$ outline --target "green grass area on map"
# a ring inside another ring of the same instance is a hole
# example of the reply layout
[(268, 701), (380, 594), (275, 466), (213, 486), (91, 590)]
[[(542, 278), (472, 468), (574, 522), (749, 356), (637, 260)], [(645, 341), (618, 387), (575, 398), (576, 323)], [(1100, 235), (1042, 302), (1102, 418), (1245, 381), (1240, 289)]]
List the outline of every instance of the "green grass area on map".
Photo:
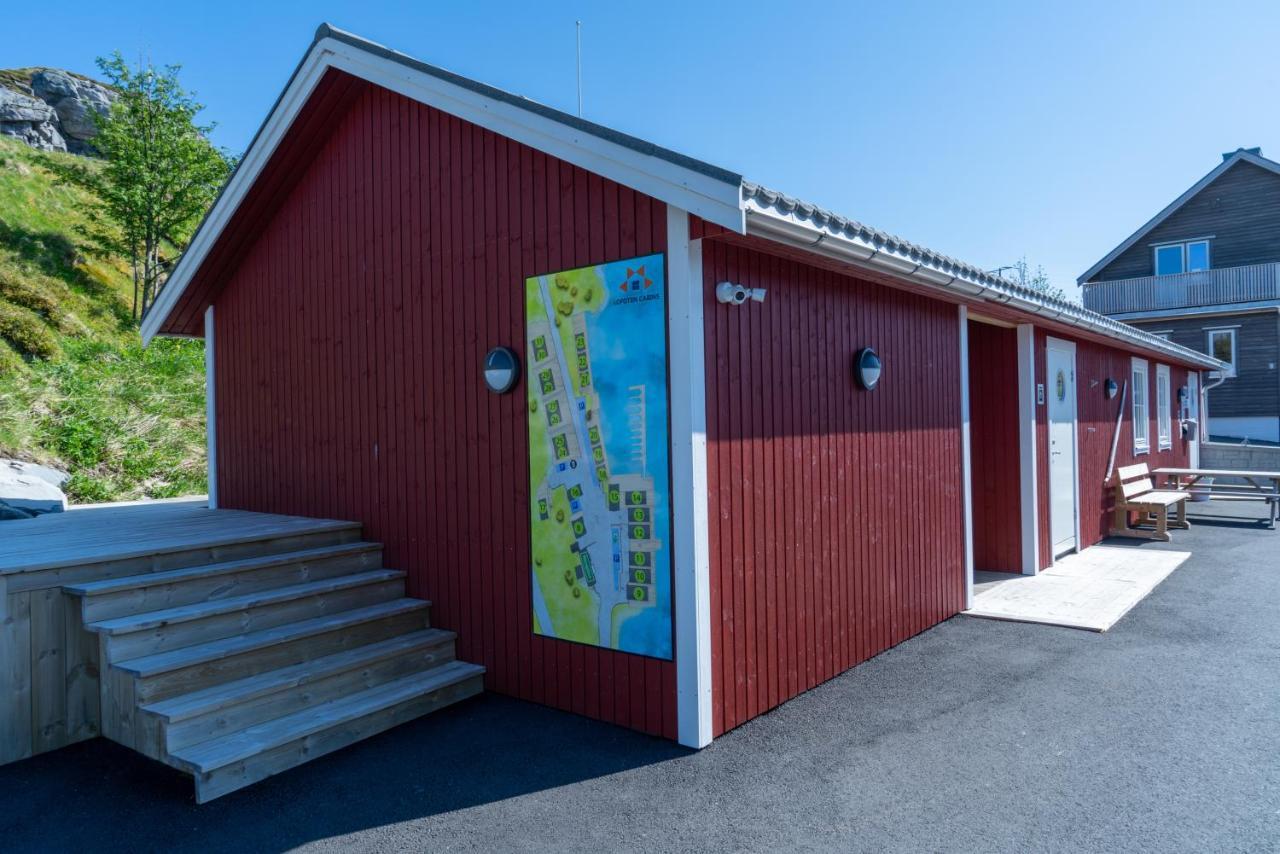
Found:
[(599, 311), (607, 304), (608, 296), (605, 285), (596, 267), (589, 267), (555, 274), (551, 279), (549, 290), (556, 307), (559, 324), (556, 328), (569, 367), (572, 392), (575, 397), (581, 396), (582, 389), (578, 373), (572, 319), (573, 315)]
[[(535, 509), (531, 514), (531, 540), (535, 579), (541, 588), (555, 637), (566, 640), (595, 644), (599, 644), (598, 617), (598, 598), (576, 577), (577, 555), (569, 550), (574, 538), (570, 525), (570, 509), (564, 489), (558, 489), (553, 493), (550, 516), (545, 521), (539, 518)], [(576, 587), (581, 591), (577, 598), (572, 593)]]
[[(531, 492), (530, 512), (534, 583), (539, 585), (551, 624), (545, 627), (535, 614), (535, 631), (547, 633), (566, 640), (598, 644), (598, 599), (577, 576), (578, 557), (569, 549), (574, 541), (568, 499), (563, 489), (556, 489), (552, 495), (549, 519), (544, 520), (539, 517), (536, 496), (544, 489), (553, 463), (547, 432), (547, 424), (536, 386), (530, 382), (527, 386), (527, 405), (529, 413), (529, 457)], [(538, 319), (547, 317), (537, 280), (526, 283), (526, 307), (528, 319)], [(562, 340), (572, 347), (571, 325), (568, 316), (560, 314)], [(571, 284), (558, 290), (552, 285), (551, 291), (573, 301), (572, 288), (577, 285)], [(576, 298), (580, 302), (587, 293), (579, 286)], [(590, 298), (598, 301), (600, 288), (596, 287)]]

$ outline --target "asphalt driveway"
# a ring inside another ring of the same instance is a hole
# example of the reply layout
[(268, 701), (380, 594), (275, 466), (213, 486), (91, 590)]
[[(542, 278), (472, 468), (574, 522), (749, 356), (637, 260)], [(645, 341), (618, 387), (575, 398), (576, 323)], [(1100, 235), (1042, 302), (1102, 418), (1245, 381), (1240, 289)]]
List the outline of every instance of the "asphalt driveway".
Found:
[(202, 807), (193, 805), (189, 780), (101, 739), (0, 769), (0, 848), (6, 851), (351, 850), (503, 851), (648, 850), (1280, 851), (1280, 534), (1220, 518), (1203, 520), (1172, 545), (1195, 555), (1107, 634), (957, 617), (694, 752), (620, 729), (503, 698), (483, 696)]

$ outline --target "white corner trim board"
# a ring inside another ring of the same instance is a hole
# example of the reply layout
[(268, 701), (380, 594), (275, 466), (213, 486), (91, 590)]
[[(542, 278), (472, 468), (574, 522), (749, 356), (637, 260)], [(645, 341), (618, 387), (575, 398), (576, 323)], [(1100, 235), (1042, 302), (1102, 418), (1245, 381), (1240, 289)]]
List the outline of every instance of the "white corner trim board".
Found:
[(673, 588), (675, 598), (678, 742), (694, 749), (704, 747), (712, 741), (710, 561), (705, 389), (702, 242), (689, 240), (688, 213), (668, 206), (667, 217), (670, 405), (672, 466)]
[(958, 309), (959, 335), (962, 459), (962, 484), (964, 533), (965, 609), (971, 608), (973, 601), (974, 567), (973, 502), (969, 373), (968, 311), (966, 306), (960, 305)]
[(214, 306), (210, 305), (206, 310), (204, 317), (205, 343), (206, 405), (207, 473), (208, 508), (216, 510), (218, 506), (216, 416)]
[(1023, 575), (1036, 575), (1039, 571), (1039, 540), (1036, 441), (1035, 339), (1033, 324), (1021, 324), (1017, 328), (1020, 485), (1022, 567)]
[(450, 82), (412, 66), (328, 36), (313, 45), (184, 254), (141, 326), (144, 345), (155, 335), (271, 157), (327, 70), (338, 69), (537, 149), (740, 233), (745, 230), (739, 181), (727, 181), (592, 134), (529, 109)]

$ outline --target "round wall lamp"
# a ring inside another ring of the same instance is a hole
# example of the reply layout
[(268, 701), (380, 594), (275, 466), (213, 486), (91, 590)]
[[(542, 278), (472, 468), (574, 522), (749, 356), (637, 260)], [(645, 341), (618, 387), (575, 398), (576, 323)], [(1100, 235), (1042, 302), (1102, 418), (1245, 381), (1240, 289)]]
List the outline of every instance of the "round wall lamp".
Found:
[(507, 347), (501, 346), (491, 349), (485, 356), (483, 368), (483, 373), (485, 384), (490, 391), (497, 394), (504, 394), (512, 390), (518, 382), (520, 377), (520, 362), (514, 351)]
[(1118, 385), (1114, 379), (1108, 378), (1105, 382), (1104, 389), (1105, 395), (1107, 399), (1113, 399), (1118, 392)]
[(867, 347), (858, 351), (854, 360), (854, 368), (855, 378), (859, 386), (866, 390), (871, 391), (878, 385), (882, 372), (882, 363), (880, 358), (873, 348)]

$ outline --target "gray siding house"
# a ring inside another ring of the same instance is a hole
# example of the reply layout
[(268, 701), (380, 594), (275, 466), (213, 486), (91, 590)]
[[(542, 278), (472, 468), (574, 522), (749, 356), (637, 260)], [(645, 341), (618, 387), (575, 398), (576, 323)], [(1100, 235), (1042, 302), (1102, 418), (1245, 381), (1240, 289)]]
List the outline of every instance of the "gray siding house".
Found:
[(1264, 158), (1256, 147), (1223, 154), (1223, 162), (1079, 277), (1085, 307), (1121, 320), (1216, 357), (1231, 365), (1222, 382), (1206, 381), (1208, 408), (1203, 415), (1212, 438), (1280, 442), (1280, 255), (1280, 163)]

